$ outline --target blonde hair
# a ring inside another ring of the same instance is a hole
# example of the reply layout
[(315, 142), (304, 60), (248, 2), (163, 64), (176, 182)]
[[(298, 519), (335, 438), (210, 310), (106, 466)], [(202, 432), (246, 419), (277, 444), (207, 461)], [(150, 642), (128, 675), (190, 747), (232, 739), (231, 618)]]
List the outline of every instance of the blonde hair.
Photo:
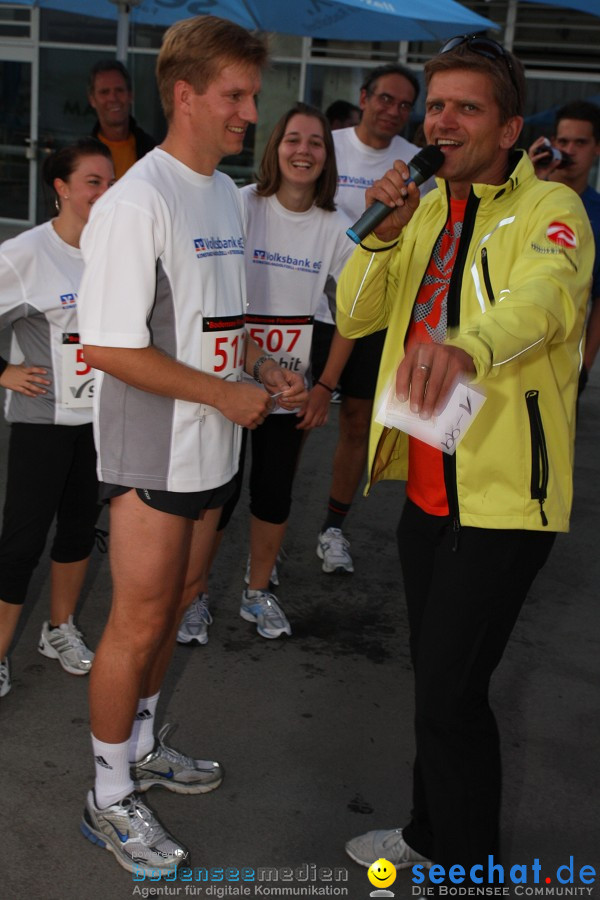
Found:
[(268, 46), (263, 38), (226, 19), (207, 15), (179, 21), (165, 31), (157, 62), (156, 75), (161, 102), (166, 119), (170, 121), (173, 115), (173, 93), (176, 82), (182, 80), (191, 85), (196, 93), (203, 94), (224, 66), (238, 64), (264, 68), (268, 57)]

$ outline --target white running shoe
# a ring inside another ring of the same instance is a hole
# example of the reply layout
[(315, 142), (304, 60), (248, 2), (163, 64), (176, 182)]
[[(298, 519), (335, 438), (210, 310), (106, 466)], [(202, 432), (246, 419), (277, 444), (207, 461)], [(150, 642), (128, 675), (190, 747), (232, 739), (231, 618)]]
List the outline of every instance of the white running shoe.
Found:
[(207, 793), (218, 787), (223, 779), (223, 770), (218, 762), (192, 758), (165, 744), (168, 735), (177, 727), (165, 724), (158, 733), (154, 749), (139, 761), (131, 764), (131, 776), (136, 790), (142, 792), (155, 785), (159, 785), (177, 793), (188, 794)]
[(205, 645), (208, 641), (208, 626), (212, 624), (213, 620), (208, 607), (208, 595), (201, 592), (191, 604), (185, 612), (180, 625), (177, 636), (177, 642), (181, 644), (188, 644), (196, 642), (200, 645)]
[(248, 589), (243, 591), (240, 612), (241, 617), (248, 621), (257, 623), (258, 634), (267, 639), (274, 639), (284, 634), (291, 635), (291, 627), (287, 618), (279, 605), (276, 596), (266, 591)]
[(353, 562), (349, 552), (349, 542), (344, 536), (340, 528), (331, 527), (319, 534), (316, 552), (318, 557), (323, 560), (322, 569), (325, 573), (354, 573)]
[(345, 848), (348, 855), (356, 862), (366, 867), (370, 867), (376, 860), (383, 858), (393, 864), (397, 870), (408, 868), (418, 863), (424, 864), (425, 868), (430, 868), (432, 863), (412, 849), (405, 841), (401, 829), (392, 830), (375, 830), (354, 838), (347, 842)]
[(51, 630), (48, 622), (44, 622), (38, 648), (41, 654), (52, 659), (57, 659), (64, 670), (70, 674), (82, 676), (88, 674), (91, 668), (94, 657), (94, 653), (86, 646), (82, 634), (73, 622), (73, 616), (69, 616), (68, 622), (63, 624)]
[(84, 836), (93, 843), (112, 852), (120, 865), (129, 872), (162, 873), (170, 873), (188, 858), (188, 852), (162, 826), (151, 809), (133, 792), (120, 801), (104, 809), (96, 807), (94, 791), (89, 791), (80, 829)]
[[(281, 555), (278, 553), (275, 564), (273, 565), (270, 577), (270, 585), (275, 586), (279, 586), (278, 563), (281, 563)], [(249, 553), (247, 560), (246, 570), (244, 578), (245, 583), (249, 585), (250, 579), (251, 556)]]
[(0, 697), (4, 697), (9, 692), (11, 688), (10, 665), (8, 657), (6, 657), (2, 660), (0, 660)]

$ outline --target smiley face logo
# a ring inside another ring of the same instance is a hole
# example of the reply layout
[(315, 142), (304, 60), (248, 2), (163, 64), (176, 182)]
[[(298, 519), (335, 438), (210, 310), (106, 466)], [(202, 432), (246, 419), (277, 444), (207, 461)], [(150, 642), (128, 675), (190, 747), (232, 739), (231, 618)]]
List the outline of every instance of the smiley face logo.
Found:
[(368, 870), (368, 878), (372, 885), (378, 888), (386, 888), (393, 884), (397, 877), (397, 873), (394, 865), (384, 858), (380, 858), (371, 865)]

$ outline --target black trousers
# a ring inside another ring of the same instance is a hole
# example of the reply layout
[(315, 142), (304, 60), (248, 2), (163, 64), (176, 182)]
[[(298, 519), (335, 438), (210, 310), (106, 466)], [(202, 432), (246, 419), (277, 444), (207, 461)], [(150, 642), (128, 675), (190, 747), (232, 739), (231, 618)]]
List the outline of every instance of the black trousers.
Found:
[(96, 520), (99, 512), (95, 449), (91, 424), (70, 426), (12, 423), (9, 441), (6, 494), (0, 543), (0, 599), (18, 605), (23, 604), (32, 574), (39, 561), (53, 520), (56, 515), (56, 530), (50, 553), (51, 559), (59, 563), (69, 563), (87, 559), (94, 545)]
[(501, 658), (528, 591), (536, 575), (546, 561), (555, 538), (554, 532), (461, 528), (457, 549), (450, 519), (431, 516), (407, 500), (398, 529), (398, 542), (408, 608), (411, 654), (415, 675), (415, 709), (416, 757), (414, 768), (412, 819), (403, 832), (407, 843), (418, 852), (447, 868), (457, 863), (467, 869), (478, 863), (487, 864), (488, 854), (498, 855), (501, 772), (499, 733), (488, 699), (490, 679)]

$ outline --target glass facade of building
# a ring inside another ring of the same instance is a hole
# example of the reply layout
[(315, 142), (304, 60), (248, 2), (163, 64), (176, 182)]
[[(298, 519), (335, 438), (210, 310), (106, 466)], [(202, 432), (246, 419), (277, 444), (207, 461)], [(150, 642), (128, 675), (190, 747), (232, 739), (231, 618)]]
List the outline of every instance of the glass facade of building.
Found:
[[(96, 120), (87, 100), (86, 83), (89, 69), (98, 59), (115, 57), (117, 22), (49, 10), (37, 10), (0, 2), (0, 221), (28, 224), (44, 219), (48, 215), (39, 181), (39, 161), (48, 150), (88, 133)], [(528, 82), (527, 116), (536, 118), (527, 125), (521, 143), (527, 144), (536, 134), (552, 132), (552, 110), (572, 99), (600, 99), (600, 18), (514, 0), (465, 0), (464, 4), (501, 25), (495, 37), (516, 52), (526, 65)], [(274, 35), (271, 42), (273, 64), (264, 75), (259, 104), (259, 124), (248, 133), (248, 146), (240, 158), (224, 161), (223, 168), (239, 181), (249, 180), (276, 119), (297, 100), (302, 99), (324, 109), (336, 98), (357, 102), (361, 81), (367, 68), (396, 59), (412, 67), (420, 78), (424, 61), (439, 47), (436, 43), (319, 41), (294, 36)], [(154, 26), (133, 24), (131, 28), (127, 62), (134, 84), (134, 115), (144, 129), (160, 139), (166, 129), (154, 80), (154, 65), (164, 29)], [(423, 118), (422, 96), (408, 127), (409, 138)]]

